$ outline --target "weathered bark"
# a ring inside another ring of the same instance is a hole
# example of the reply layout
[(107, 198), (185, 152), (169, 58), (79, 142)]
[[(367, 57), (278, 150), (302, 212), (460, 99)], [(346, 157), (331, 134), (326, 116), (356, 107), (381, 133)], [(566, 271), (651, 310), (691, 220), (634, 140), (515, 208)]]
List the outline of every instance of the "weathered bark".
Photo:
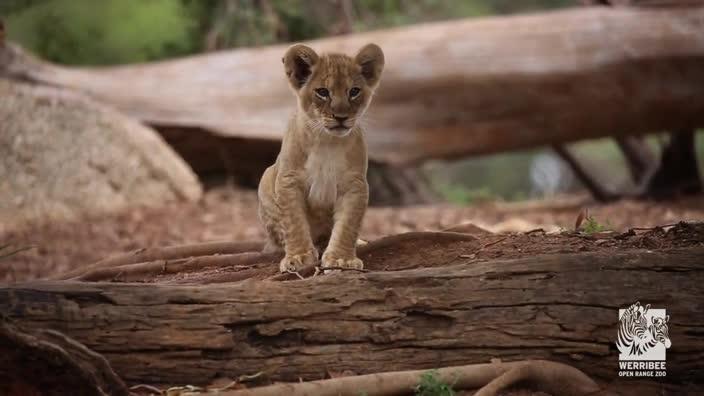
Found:
[[(704, 125), (704, 37), (700, 32), (704, 7), (662, 9), (587, 7), (551, 13), (445, 22), (331, 38), (308, 43), (316, 49), (352, 53), (370, 40), (383, 47), (388, 60), (382, 83), (370, 109), (368, 138), (371, 158), (380, 163), (405, 164), (438, 157), (460, 157), (612, 135), (638, 134)], [(5, 62), (0, 61), (0, 75), (81, 89), (162, 130), (186, 127), (187, 133), (202, 136), (203, 130), (224, 138), (254, 140), (260, 153), (275, 153), (295, 101), (288, 89), (279, 59), (287, 46), (276, 46), (228, 51), (151, 64), (103, 68), (67, 68), (36, 62), (24, 62), (21, 56), (5, 54)], [(237, 165), (252, 152), (248, 144), (232, 144), (227, 151)], [(210, 144), (200, 157), (219, 158), (221, 147)], [(269, 156), (259, 156), (261, 162), (268, 165), (274, 159)]]
[(345, 273), (292, 282), (246, 281), (223, 285), (185, 286), (65, 282), (34, 282), (0, 288), (0, 309), (26, 328), (51, 328), (62, 332), (105, 356), (119, 375), (129, 382), (202, 384), (218, 374), (232, 376), (266, 371), (274, 380), (320, 379), (327, 369), (365, 373), (488, 362), (491, 357), (505, 360), (548, 359), (573, 365), (594, 378), (606, 381), (618, 380), (617, 351), (615, 347), (618, 308), (639, 301), (668, 309), (672, 346), (668, 351), (668, 382), (702, 384), (698, 372), (704, 351), (701, 329), (704, 325), (704, 260), (704, 248), (686, 248), (661, 252), (633, 251), (606, 255), (595, 253), (557, 255), (392, 272)]
[(55, 331), (41, 329), (32, 333), (28, 333), (0, 319), (0, 394), (12, 396), (45, 395), (127, 396), (129, 393), (123, 381), (117, 376), (104, 358), (77, 342)]

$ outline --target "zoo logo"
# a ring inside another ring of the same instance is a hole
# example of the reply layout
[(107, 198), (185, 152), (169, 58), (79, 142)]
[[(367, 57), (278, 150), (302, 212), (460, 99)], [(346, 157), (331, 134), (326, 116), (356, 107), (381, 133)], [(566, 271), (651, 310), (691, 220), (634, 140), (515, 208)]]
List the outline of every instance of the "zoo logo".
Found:
[(617, 346), (620, 352), (619, 360), (659, 360), (664, 361), (666, 357), (666, 349), (671, 347), (668, 327), (669, 315), (665, 315), (665, 309), (651, 309), (649, 304), (644, 307), (637, 302), (626, 309), (619, 309), (619, 316), (620, 324), (618, 332)]
[(619, 326), (616, 344), (620, 352), (619, 357), (619, 377), (666, 377), (666, 351), (671, 345), (668, 326), (669, 318), (664, 309), (650, 309), (650, 305), (641, 306), (639, 301), (624, 309), (619, 309)]

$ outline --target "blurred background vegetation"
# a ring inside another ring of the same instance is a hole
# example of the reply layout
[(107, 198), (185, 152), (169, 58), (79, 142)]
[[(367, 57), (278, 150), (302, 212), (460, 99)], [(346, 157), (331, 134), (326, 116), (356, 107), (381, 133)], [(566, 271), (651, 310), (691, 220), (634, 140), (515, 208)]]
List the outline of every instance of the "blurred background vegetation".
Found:
[[(1, 0), (0, 15), (6, 22), (9, 38), (45, 59), (58, 63), (74, 65), (108, 65), (152, 61), (229, 48), (298, 41), (333, 35), (432, 21), (553, 9), (575, 5), (574, 0), (253, 0)], [(424, 167), (434, 187), (448, 200), (459, 203), (498, 198), (516, 200), (574, 191), (581, 188), (568, 168), (548, 149), (537, 149), (523, 152), (481, 157), (451, 162), (430, 162)], [(575, 152), (603, 182), (619, 188), (628, 187), (629, 177), (618, 147), (607, 139), (573, 145)], [(704, 172), (704, 143), (700, 132), (698, 142), (699, 163)], [(661, 139), (654, 137), (649, 141), (655, 146), (662, 145)]]
[(504, 14), (568, 6), (573, 0), (320, 0), (54, 0), (1, 0), (0, 13), (6, 20), (10, 38), (46, 59), (60, 63), (76, 65), (99, 65), (151, 61), (218, 49), (306, 40), (324, 36), (423, 22), (498, 14)]

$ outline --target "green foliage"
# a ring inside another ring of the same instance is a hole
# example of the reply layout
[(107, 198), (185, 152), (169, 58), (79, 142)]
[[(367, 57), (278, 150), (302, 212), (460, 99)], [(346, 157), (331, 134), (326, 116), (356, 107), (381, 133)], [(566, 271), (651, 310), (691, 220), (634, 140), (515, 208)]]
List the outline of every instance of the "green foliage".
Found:
[(608, 220), (605, 226), (601, 224), (592, 216), (587, 216), (581, 228), (583, 232), (589, 235), (602, 232), (611, 230), (612, 228)]
[(436, 162), (427, 164), (424, 168), (424, 172), (432, 187), (447, 201), (459, 204), (470, 204), (478, 201), (500, 199), (512, 201), (528, 198), (532, 192), (531, 188), (530, 169), (533, 157), (542, 152), (539, 150), (527, 151), (469, 158), (465, 160), (450, 162)]
[(460, 185), (444, 185), (438, 187), (438, 190), (443, 197), (449, 202), (463, 205), (480, 203), (499, 199), (499, 197), (491, 192), (490, 187), (470, 188)]
[(40, 3), (46, 0), (3, 0), (0, 4), (0, 16), (6, 15), (15, 12), (15, 13), (39, 3)]
[(43, 57), (56, 62), (74, 64), (109, 64), (145, 61), (189, 53), (194, 50), (192, 32), (196, 26), (195, 21), (188, 16), (181, 2), (170, 0), (100, 0), (46, 0), (27, 7), (20, 7), (20, 11), (7, 18), (8, 37)]
[(444, 382), (439, 379), (437, 370), (432, 370), (422, 374), (419, 384), (415, 387), (415, 396), (454, 396), (455, 393), (451, 385)]

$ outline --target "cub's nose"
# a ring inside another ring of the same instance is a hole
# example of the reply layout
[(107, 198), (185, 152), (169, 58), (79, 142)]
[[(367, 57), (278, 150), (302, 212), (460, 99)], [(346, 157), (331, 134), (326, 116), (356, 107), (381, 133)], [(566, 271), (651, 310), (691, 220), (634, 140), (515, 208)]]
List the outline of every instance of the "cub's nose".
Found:
[(333, 117), (338, 123), (342, 124), (350, 117), (344, 116), (340, 116), (334, 115)]

